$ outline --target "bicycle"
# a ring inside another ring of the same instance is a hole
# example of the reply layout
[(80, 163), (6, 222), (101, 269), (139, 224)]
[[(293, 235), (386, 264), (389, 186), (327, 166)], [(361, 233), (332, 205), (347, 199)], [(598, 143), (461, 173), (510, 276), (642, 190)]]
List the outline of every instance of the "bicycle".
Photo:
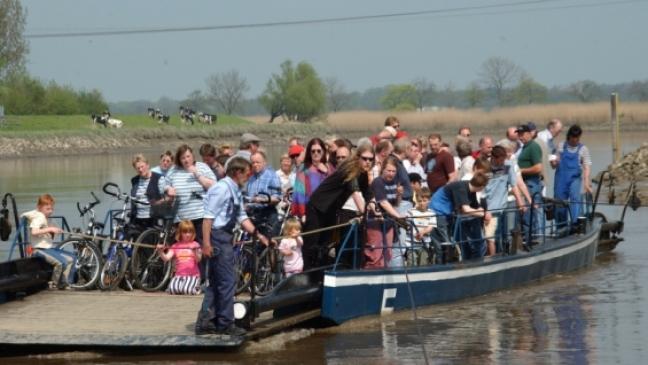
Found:
[[(257, 295), (264, 296), (271, 292), (278, 283), (284, 278), (283, 267), (283, 257), (276, 246), (271, 244), (262, 248), (258, 256), (256, 262), (254, 288)], [(258, 231), (270, 238), (277, 236), (282, 231), (286, 221), (289, 217), (288, 213), (290, 209), (291, 202), (289, 194), (284, 194), (282, 201), (278, 204), (283, 207), (282, 211), (276, 216), (275, 221), (271, 221), (266, 216), (250, 214), (251, 219)], [(267, 194), (260, 194), (267, 198), (260, 204), (269, 204), (271, 197)], [(249, 251), (254, 252), (254, 245), (251, 243)]]
[[(129, 279), (126, 278), (126, 273), (129, 266), (129, 261), (132, 255), (133, 250), (132, 245), (121, 242), (111, 242), (109, 244), (102, 267), (99, 282), (100, 289), (105, 290), (113, 290), (125, 279), (127, 289), (132, 291), (133, 287)], [(111, 221), (111, 230), (110, 239), (118, 241), (123, 241), (126, 237), (126, 232), (127, 228), (126, 221), (127, 212), (130, 204), (134, 199), (125, 193), (122, 193), (118, 185), (108, 182), (102, 188), (105, 194), (115, 197), (119, 201), (123, 202), (122, 207), (115, 216), (112, 210), (109, 213)], [(141, 205), (146, 203), (138, 201)]]
[(93, 240), (100, 235), (103, 230), (103, 224), (95, 221), (95, 214), (93, 208), (101, 202), (92, 191), (91, 193), (94, 201), (89, 203), (82, 208), (77, 201), (77, 208), (82, 219), (89, 214), (89, 221), (84, 235), (94, 238), (91, 239), (83, 237), (72, 237), (57, 245), (58, 249), (63, 250), (75, 256), (73, 267), (70, 274), (69, 284), (72, 289), (92, 289), (99, 278), (100, 271), (102, 264), (102, 257), (101, 250), (94, 244)]
[[(162, 220), (162, 225), (147, 229), (139, 235), (135, 242), (148, 246), (136, 245), (133, 250), (131, 261), (131, 276), (136, 287), (149, 292), (158, 291), (164, 289), (171, 277), (173, 270), (173, 261), (163, 261), (155, 247), (160, 243), (166, 247), (170, 246), (174, 237), (175, 228), (174, 221), (178, 208), (178, 198), (173, 200), (151, 205), (151, 216)], [(201, 193), (193, 192), (190, 198), (202, 199)]]

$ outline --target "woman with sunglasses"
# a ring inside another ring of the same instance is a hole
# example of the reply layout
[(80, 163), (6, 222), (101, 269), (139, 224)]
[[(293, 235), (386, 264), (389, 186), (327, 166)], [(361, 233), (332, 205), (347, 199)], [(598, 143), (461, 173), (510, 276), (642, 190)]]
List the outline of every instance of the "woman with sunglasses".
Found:
[[(340, 163), (337, 170), (330, 176), (325, 179), (313, 193), (306, 207), (306, 222), (304, 228), (304, 233), (314, 230), (335, 225), (337, 214), (349, 198), (353, 199), (359, 215), (363, 214), (365, 210), (365, 203), (369, 198), (371, 193), (369, 188), (368, 175), (374, 160), (373, 146), (369, 145), (361, 145), (355, 155)], [(303, 256), (304, 260), (304, 270), (322, 266), (328, 263), (327, 246), (330, 240), (332, 230), (304, 236)]]
[(306, 204), (309, 202), (311, 195), (329, 174), (329, 169), (327, 162), (325, 144), (320, 138), (314, 138), (309, 141), (306, 148), (304, 163), (297, 171), (293, 189), (293, 201), (291, 209), (291, 215), (298, 217), (303, 221), (305, 220), (306, 210)]

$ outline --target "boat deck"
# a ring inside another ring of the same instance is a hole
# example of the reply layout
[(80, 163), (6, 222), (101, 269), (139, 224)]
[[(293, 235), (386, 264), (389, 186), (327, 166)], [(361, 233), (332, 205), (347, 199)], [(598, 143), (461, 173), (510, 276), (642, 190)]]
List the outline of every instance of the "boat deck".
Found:
[(110, 292), (86, 291), (54, 291), (50, 290), (0, 305), (0, 348), (32, 346), (90, 348), (219, 348), (240, 346), (245, 340), (256, 339), (275, 333), (303, 321), (319, 317), (319, 309), (280, 320), (273, 320), (270, 312), (266, 313), (255, 322), (252, 330), (244, 337), (237, 337), (225, 335), (211, 335), (195, 336), (194, 325), (203, 296), (174, 296), (163, 293), (127, 292), (120, 291)]

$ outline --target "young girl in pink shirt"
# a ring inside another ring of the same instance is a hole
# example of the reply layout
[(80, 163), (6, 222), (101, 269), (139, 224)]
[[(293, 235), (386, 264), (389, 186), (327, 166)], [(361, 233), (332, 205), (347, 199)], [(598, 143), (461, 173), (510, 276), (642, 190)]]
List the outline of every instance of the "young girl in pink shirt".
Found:
[(200, 293), (200, 274), (198, 264), (201, 259), (202, 253), (200, 248), (200, 244), (195, 241), (195, 229), (191, 221), (184, 220), (179, 223), (175, 237), (177, 242), (172, 245), (165, 253), (164, 250), (164, 245), (157, 245), (157, 249), (161, 257), (165, 262), (175, 258), (175, 273), (167, 289), (170, 294), (189, 295), (196, 295)]
[(300, 235), (301, 231), (301, 226), (300, 221), (296, 218), (287, 219), (284, 229), (283, 234), (288, 237), (282, 239), (279, 245), (279, 250), (284, 257), (284, 272), (287, 277), (303, 271), (303, 263), (302, 250), (303, 242)]

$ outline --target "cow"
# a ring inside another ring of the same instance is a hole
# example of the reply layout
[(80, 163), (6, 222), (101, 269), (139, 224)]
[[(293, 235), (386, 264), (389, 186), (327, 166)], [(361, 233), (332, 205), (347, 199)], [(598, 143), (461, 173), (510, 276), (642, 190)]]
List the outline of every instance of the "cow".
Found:
[(180, 106), (180, 117), (181, 121), (185, 124), (189, 124), (194, 125), (195, 111), (189, 108), (183, 107), (185, 106)]
[(215, 115), (199, 112), (198, 114), (198, 118), (201, 123), (207, 124), (211, 125), (216, 123), (217, 119), (217, 115)]
[(151, 107), (147, 108), (147, 113), (150, 118), (154, 119), (155, 117), (155, 112), (154, 108), (149, 108)]
[(95, 125), (99, 124), (105, 126), (103, 127), (107, 127), (107, 119), (104, 119), (102, 116), (93, 114), (92, 113), (91, 117), (93, 124), (94, 125)]
[(168, 125), (170, 120), (170, 116), (165, 114), (160, 113), (157, 117), (158, 121), (158, 123), (164, 123)]

